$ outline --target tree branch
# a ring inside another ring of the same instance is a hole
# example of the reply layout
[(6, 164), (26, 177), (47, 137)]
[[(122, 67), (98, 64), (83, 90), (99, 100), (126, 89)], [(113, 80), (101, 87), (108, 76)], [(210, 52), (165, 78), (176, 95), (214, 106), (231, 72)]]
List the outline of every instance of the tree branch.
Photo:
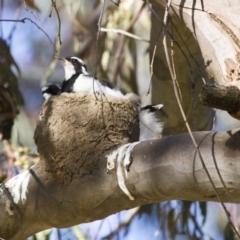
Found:
[(30, 22), (36, 26), (39, 30), (43, 32), (48, 39), (49, 41), (52, 45), (53, 47), (54, 45), (54, 44), (47, 33), (42, 29), (39, 25), (29, 18), (25, 18), (27, 17), (24, 18), (20, 20), (6, 19), (0, 19), (0, 22), (18, 22), (25, 23), (26, 20), (30, 21)]
[(204, 105), (210, 107), (219, 109), (227, 111), (229, 114), (239, 120), (240, 120), (240, 89), (235, 86), (218, 86), (207, 84), (205, 85), (204, 85), (201, 93), (199, 96), (199, 102)]
[[(203, 167), (189, 134), (181, 134), (167, 137), (153, 141), (135, 142), (135, 147), (129, 152), (129, 148), (124, 151), (116, 150), (114, 146), (137, 140), (134, 126), (139, 126), (134, 123), (135, 113), (134, 106), (127, 100), (121, 101), (111, 98), (96, 101), (94, 97), (83, 94), (67, 94), (63, 94), (57, 97), (53, 97), (45, 103), (40, 114), (36, 131), (35, 138), (41, 158), (40, 162), (28, 171), (9, 180), (0, 190), (0, 237), (7, 239), (23, 239), (41, 230), (53, 227), (66, 227), (103, 218), (118, 211), (146, 204), (159, 202), (174, 199), (206, 201), (219, 201)], [(240, 202), (239, 173), (240, 129), (228, 132), (195, 132), (194, 136), (206, 165), (221, 198), (226, 202)], [(132, 202), (120, 187), (120, 179), (134, 199)], [(120, 169), (122, 173), (122, 180), (118, 174)], [(127, 124), (133, 124), (130, 128)], [(107, 167), (109, 171), (107, 175)]]
[(104, 28), (102, 27), (100, 28), (101, 32), (112, 32), (121, 34), (134, 39), (142, 41), (149, 43), (149, 40), (147, 39), (142, 38), (136, 35), (121, 29), (108, 28)]

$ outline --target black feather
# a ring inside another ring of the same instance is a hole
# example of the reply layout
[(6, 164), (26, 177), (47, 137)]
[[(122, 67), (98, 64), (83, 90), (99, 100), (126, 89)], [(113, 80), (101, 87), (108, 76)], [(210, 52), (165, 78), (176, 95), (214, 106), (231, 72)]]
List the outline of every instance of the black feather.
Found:
[(73, 91), (73, 86), (77, 78), (79, 77), (80, 73), (77, 73), (75, 74), (69, 79), (68, 80), (64, 80), (61, 87), (61, 92), (67, 92), (69, 93)]
[(110, 81), (106, 80), (99, 80), (99, 81), (102, 85), (107, 87), (111, 89), (114, 89), (115, 87)]
[(156, 107), (156, 105), (147, 105), (145, 106), (140, 108), (140, 111), (145, 111), (154, 112), (159, 110), (159, 107)]
[(46, 89), (42, 91), (43, 94), (46, 93), (53, 95), (59, 95), (61, 92), (60, 88), (59, 87), (59, 86), (52, 84), (48, 86), (47, 87)]

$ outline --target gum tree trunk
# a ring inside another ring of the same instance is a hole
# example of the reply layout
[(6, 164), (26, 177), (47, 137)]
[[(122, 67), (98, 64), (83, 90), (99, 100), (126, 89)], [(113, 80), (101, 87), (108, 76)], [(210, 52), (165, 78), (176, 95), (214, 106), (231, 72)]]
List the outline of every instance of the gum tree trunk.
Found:
[[(193, 130), (210, 130), (212, 126), (213, 113), (211, 108), (203, 107), (198, 100), (198, 96), (201, 91), (203, 84), (202, 77), (206, 82), (213, 81), (221, 86), (238, 86), (240, 78), (240, 33), (239, 16), (240, 6), (238, 0), (214, 1), (209, 1), (199, 0), (195, 1), (189, 0), (183, 1), (177, 0), (173, 0), (171, 5), (170, 14), (170, 19), (167, 26), (173, 37), (173, 56), (176, 75), (182, 95), (182, 104), (186, 115)], [(164, 114), (159, 114), (160, 118), (165, 120), (164, 135), (174, 134), (187, 131), (183, 119), (179, 110), (173, 90), (172, 81), (168, 70), (162, 45), (162, 35), (159, 40), (154, 63), (153, 86), (153, 103), (164, 103)], [(158, 0), (151, 1), (154, 10), (156, 14), (152, 14), (151, 45), (152, 53), (159, 32), (162, 28), (162, 24), (166, 3), (166, 1)], [(171, 37), (167, 34), (169, 53), (171, 52)], [(238, 112), (236, 108), (235, 112)]]

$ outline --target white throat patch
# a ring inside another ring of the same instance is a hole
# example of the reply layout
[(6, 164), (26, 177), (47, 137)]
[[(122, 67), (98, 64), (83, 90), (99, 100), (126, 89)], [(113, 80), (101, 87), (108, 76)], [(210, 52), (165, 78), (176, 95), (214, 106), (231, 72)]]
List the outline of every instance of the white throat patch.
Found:
[(82, 73), (86, 75), (90, 75), (89, 74), (86, 69), (85, 66), (81, 66)]
[(67, 61), (65, 61), (64, 64), (65, 76), (65, 80), (69, 80), (75, 73), (76, 75), (76, 72), (73, 65), (69, 62)]

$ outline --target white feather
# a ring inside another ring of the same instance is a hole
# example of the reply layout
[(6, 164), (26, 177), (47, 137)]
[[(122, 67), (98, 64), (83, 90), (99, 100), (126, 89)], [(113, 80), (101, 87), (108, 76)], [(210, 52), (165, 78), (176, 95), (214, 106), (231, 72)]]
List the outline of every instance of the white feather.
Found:
[(72, 66), (71, 62), (65, 61), (63, 64), (65, 72), (65, 78), (66, 80), (71, 78), (75, 73), (76, 75), (76, 72), (73, 65)]
[(87, 92), (91, 94), (94, 94), (94, 92), (103, 93), (101, 94), (109, 95), (120, 98), (124, 98), (124, 95), (117, 89), (111, 89), (108, 87), (101, 84), (97, 79), (92, 79), (94, 78), (89, 75), (85, 75), (81, 74), (76, 80), (74, 85), (73, 88), (73, 92)]
[(161, 122), (155, 117), (154, 113), (146, 111), (140, 111), (139, 117), (140, 119), (140, 141), (144, 140), (148, 140), (153, 139), (160, 138), (162, 137), (163, 123)]
[(43, 86), (45, 87), (42, 87), (41, 91), (43, 92), (47, 90), (48, 88), (48, 86)]
[(160, 110), (163, 106), (163, 104), (157, 104), (159, 105), (154, 105), (154, 107), (156, 110)]
[(52, 95), (48, 93), (43, 93), (43, 96), (44, 100), (48, 100)]

